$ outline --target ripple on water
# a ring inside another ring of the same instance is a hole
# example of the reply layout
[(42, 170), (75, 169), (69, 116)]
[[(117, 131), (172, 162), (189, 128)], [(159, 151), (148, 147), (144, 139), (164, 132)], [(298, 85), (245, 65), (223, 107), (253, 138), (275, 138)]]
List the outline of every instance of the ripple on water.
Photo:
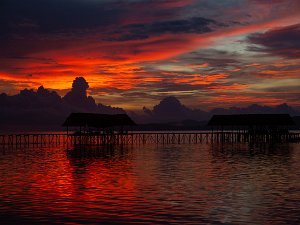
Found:
[(161, 145), (127, 146), (104, 149), (79, 149), (66, 151), (63, 147), (32, 149), (8, 149), (0, 152), (0, 220), (9, 223), (35, 224), (33, 223), (52, 224), (68, 223), (73, 224), (93, 224), (101, 222), (115, 224), (121, 223), (134, 224), (168, 224), (205, 224), (209, 223), (230, 224), (295, 224), (300, 222), (300, 162), (300, 144), (278, 145), (267, 145), (249, 146), (240, 144), (234, 145), (219, 145), (193, 144), (191, 145)]

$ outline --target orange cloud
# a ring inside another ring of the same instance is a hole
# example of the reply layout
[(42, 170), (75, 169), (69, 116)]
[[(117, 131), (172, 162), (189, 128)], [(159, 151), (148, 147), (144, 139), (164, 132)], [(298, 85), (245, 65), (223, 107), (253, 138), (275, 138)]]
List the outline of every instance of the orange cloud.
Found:
[(189, 68), (202, 68), (207, 67), (210, 65), (207, 63), (204, 63), (200, 64), (192, 64), (186, 66)]
[[(300, 19), (299, 15), (292, 14), (291, 16), (266, 20), (249, 25), (236, 25), (232, 27), (224, 27), (213, 32), (202, 34), (193, 33), (177, 34), (160, 34), (139, 40), (119, 41), (108, 40), (105, 32), (90, 29), (76, 36), (76, 32), (67, 36), (54, 34), (37, 36), (33, 36), (31, 44), (20, 38), (20, 48), (16, 47), (9, 54), (21, 56), (17, 58), (1, 58), (0, 76), (2, 80), (14, 82), (16, 89), (21, 89), (27, 84), (35, 88), (42, 84), (49, 88), (58, 89), (70, 88), (74, 76), (83, 75), (88, 81), (91, 87), (111, 87), (123, 90), (130, 90), (144, 83), (158, 83), (167, 80), (174, 84), (207, 85), (210, 92), (216, 93), (220, 90), (240, 90), (247, 89), (248, 85), (236, 83), (229, 85), (224, 84), (229, 75), (218, 71), (210, 75), (198, 74), (185, 74), (181, 77), (179, 73), (154, 71), (148, 72), (145, 63), (159, 62), (192, 51), (208, 47), (213, 47), (215, 43), (229, 37), (243, 35), (285, 25), (293, 24)], [(257, 69), (252, 75), (278, 78), (287, 77), (299, 77), (300, 69), (290, 70), (286, 69), (274, 70), (265, 67), (263, 63), (247, 64), (246, 67)], [(249, 102), (255, 99), (250, 97), (237, 97), (223, 96), (210, 99), (215, 102), (221, 102), (225, 100), (233, 103), (239, 101)], [(178, 0), (162, 2), (160, 7), (182, 7), (190, 4), (194, 1)], [(198, 64), (187, 64), (186, 67), (195, 69), (202, 68), (214, 70), (208, 62)], [(274, 98), (263, 100), (271, 103), (281, 100)], [(228, 71), (233, 72), (243, 71), (243, 68), (236, 68)], [(131, 22), (137, 18), (131, 17), (127, 22)], [(278, 67), (286, 65), (280, 64), (274, 65)], [(148, 91), (152, 88), (147, 85)], [(145, 20), (150, 21), (147, 17)]]
[(226, 94), (220, 94), (219, 96), (213, 97), (208, 100), (211, 102), (218, 103), (222, 105), (230, 106), (234, 104), (241, 105), (253, 104), (253, 103), (265, 105), (276, 105), (282, 103), (283, 101), (282, 99), (274, 97), (263, 97), (257, 98), (256, 96), (238, 95), (234, 95), (234, 96)]
[(250, 85), (243, 84), (233, 83), (235, 84), (227, 85), (214, 85), (209, 87), (209, 89), (212, 89), (218, 92), (223, 92), (224, 90), (229, 91), (244, 90), (248, 88), (249, 86)]

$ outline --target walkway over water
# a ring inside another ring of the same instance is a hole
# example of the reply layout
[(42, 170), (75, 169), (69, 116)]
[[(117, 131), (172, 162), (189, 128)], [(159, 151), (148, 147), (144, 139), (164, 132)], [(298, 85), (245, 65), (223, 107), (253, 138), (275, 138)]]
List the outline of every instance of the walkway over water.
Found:
[(79, 134), (53, 133), (30, 133), (18, 134), (0, 135), (0, 146), (19, 145), (41, 145), (39, 146), (50, 145), (71, 144), (78, 145), (96, 145), (119, 144), (146, 144), (150, 143), (159, 144), (186, 144), (191, 143), (195, 144), (200, 143), (225, 142), (234, 143), (259, 142), (280, 142), (284, 143), (291, 142), (300, 142), (300, 132), (291, 132), (284, 134), (251, 134), (244, 132), (232, 131), (198, 132), (138, 132), (122, 134), (85, 134), (77, 135)]

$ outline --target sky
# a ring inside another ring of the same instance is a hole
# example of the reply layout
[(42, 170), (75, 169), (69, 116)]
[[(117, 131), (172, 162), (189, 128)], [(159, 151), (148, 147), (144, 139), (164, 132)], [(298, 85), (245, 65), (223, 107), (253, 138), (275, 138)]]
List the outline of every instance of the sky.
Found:
[(175, 96), (191, 108), (211, 109), (217, 107), (246, 106), (252, 104), (275, 105), (285, 103), (300, 109), (300, 0), (132, 0), (0, 0), (0, 91), (13, 95), (25, 88), (36, 89), (40, 86), (57, 91), (62, 96), (68, 91), (75, 77), (82, 76), (88, 81), (90, 88), (88, 94), (99, 103), (121, 107), (128, 110), (137, 110), (145, 106), (150, 108), (166, 96)]

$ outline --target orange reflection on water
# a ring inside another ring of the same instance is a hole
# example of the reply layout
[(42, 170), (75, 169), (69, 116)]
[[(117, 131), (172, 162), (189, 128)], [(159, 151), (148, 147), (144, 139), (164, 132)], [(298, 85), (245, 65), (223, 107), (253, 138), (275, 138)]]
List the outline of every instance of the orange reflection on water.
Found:
[(279, 223), (287, 220), (292, 223), (300, 219), (296, 211), (297, 201), (300, 197), (298, 193), (294, 191), (299, 183), (299, 174), (291, 171), (299, 171), (299, 151), (292, 151), (294, 146), (295, 150), (299, 150), (299, 145), (260, 146), (256, 147), (247, 144), (223, 145), (215, 143), (211, 145), (203, 144), (187, 145), (145, 145), (130, 147), (67, 150), (63, 148), (10, 150), (1, 154), (0, 177), (0, 215), (12, 213), (20, 217), (21, 222), (25, 218), (40, 222), (63, 224), (136, 223), (150, 224), (169, 223), (175, 224), (212, 223), (217, 221), (221, 223), (269, 223), (274, 217)]

